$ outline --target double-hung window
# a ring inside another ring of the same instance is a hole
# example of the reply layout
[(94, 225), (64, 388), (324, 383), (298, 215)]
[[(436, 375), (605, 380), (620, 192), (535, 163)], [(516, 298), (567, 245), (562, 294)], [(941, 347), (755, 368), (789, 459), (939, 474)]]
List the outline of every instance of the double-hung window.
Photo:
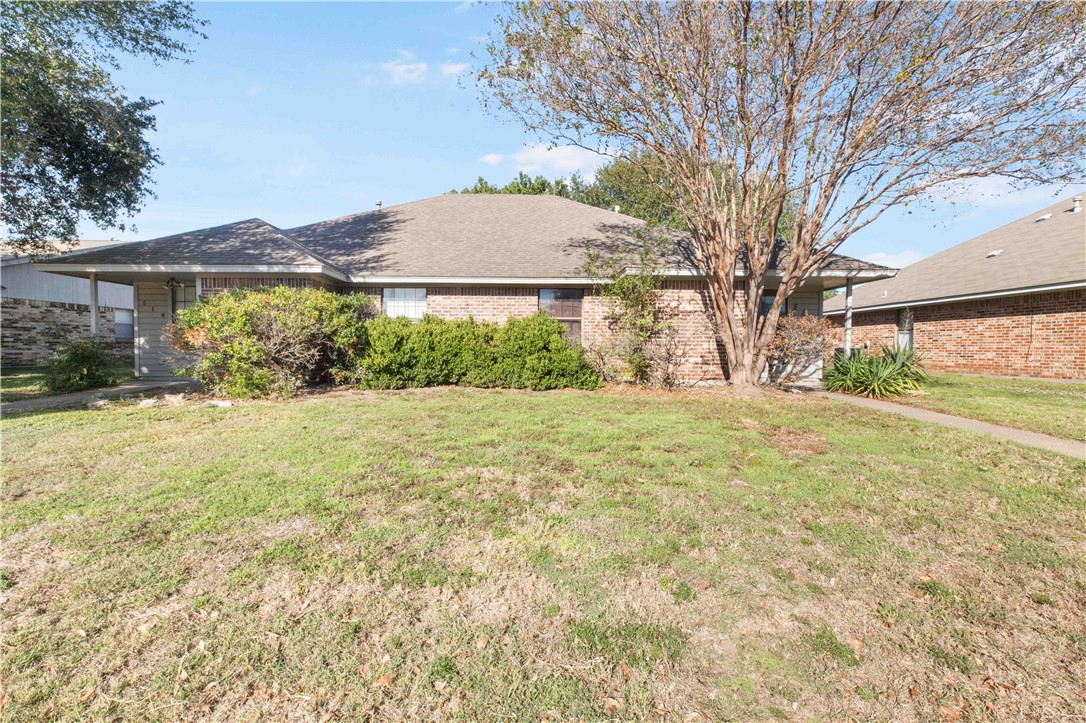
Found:
[(114, 318), (115, 338), (119, 340), (131, 340), (133, 337), (133, 310), (129, 309), (118, 309), (114, 311)]
[(581, 329), (583, 289), (539, 289), (539, 308), (562, 323), (566, 330), (566, 337), (570, 342), (579, 344), (581, 340)]
[(383, 293), (383, 309), (386, 316), (393, 317), (404, 317), (415, 320), (420, 320), (426, 312), (426, 288), (384, 288)]
[[(777, 293), (775, 289), (771, 290), (766, 289), (763, 293), (760, 304), (760, 316), (764, 317), (768, 315), (774, 301)], [(788, 312), (788, 299), (785, 299), (781, 306), (780, 315), (782, 317), (786, 316)]]

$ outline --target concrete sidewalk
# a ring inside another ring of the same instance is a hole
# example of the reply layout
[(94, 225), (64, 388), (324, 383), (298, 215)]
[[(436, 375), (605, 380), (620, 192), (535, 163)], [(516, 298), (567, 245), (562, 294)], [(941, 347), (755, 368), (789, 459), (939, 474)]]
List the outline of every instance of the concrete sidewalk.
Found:
[(819, 397), (844, 402), (860, 407), (898, 414), (910, 418), (934, 423), (953, 428), (990, 435), (1002, 439), (1067, 455), (1080, 459), (1086, 459), (1086, 442), (1064, 439), (1038, 433), (1007, 427), (919, 408), (856, 396), (822, 391), (817, 393)]
[(200, 389), (199, 381), (186, 378), (174, 377), (165, 379), (149, 380), (133, 380), (108, 388), (41, 397), (0, 404), (0, 414), (63, 408), (77, 406), (85, 406), (92, 398), (105, 399), (115, 399), (124, 396), (152, 392), (178, 393), (185, 391), (196, 391)]

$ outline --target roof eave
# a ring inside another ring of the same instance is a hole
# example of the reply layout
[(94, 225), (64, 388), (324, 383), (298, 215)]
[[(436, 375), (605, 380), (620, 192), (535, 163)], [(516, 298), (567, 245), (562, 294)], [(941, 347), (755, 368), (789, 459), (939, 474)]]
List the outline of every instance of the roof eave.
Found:
[[(1073, 282), (1021, 288), (918, 300), (909, 300), (876, 305), (860, 306), (853, 306), (853, 313), (893, 309), (907, 307), (925, 306), (990, 298), (997, 298), (1027, 294), (1040, 293), (1081, 288), (1086, 288), (1086, 280)], [(845, 313), (845, 309), (824, 309), (824, 315), (836, 315)]]
[(224, 265), (202, 264), (187, 265), (181, 264), (84, 264), (50, 263), (33, 263), (34, 268), (40, 271), (85, 276), (93, 273), (98, 274), (115, 273), (154, 274), (172, 273), (181, 274), (196, 273), (219, 274), (320, 274), (344, 282), (350, 280), (347, 275), (334, 268), (321, 264), (299, 265)]

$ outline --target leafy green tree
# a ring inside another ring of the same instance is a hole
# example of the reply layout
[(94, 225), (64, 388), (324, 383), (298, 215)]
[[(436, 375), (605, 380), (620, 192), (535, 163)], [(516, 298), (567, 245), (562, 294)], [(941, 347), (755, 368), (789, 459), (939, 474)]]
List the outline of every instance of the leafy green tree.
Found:
[(9, 245), (19, 252), (42, 252), (74, 243), (78, 224), (84, 216), (103, 228), (126, 228), (123, 219), (137, 213), (151, 193), (151, 170), (161, 162), (146, 136), (156, 122), (151, 110), (158, 102), (142, 97), (131, 101), (111, 79), (108, 70), (119, 68), (118, 54), (148, 57), (155, 63), (184, 58), (191, 50), (179, 37), (204, 35), (199, 30), (206, 22), (195, 18), (191, 4), (180, 0), (109, 2), (5, 2), (0, 17), (0, 38), (3, 60), (0, 76), (3, 90), (0, 180), (4, 196), (0, 214)]

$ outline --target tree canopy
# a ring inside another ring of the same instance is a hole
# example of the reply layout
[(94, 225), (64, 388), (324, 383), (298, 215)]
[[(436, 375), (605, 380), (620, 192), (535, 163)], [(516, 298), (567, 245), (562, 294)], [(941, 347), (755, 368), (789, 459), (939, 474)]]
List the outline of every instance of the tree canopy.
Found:
[[(1086, 5), (1070, 3), (909, 2), (905, 3), (687, 2), (580, 3), (573, 0), (537, 0), (507, 5), (488, 46), (489, 62), (478, 76), (486, 107), (556, 141), (621, 152), (642, 151), (658, 161), (674, 207), (690, 234), (709, 289), (714, 324), (727, 353), (727, 371), (735, 384), (752, 385), (763, 367), (783, 301), (848, 238), (891, 207), (924, 197), (936, 188), (988, 176), (1002, 176), (1020, 184), (1081, 181), (1086, 122)], [(775, 292), (773, 304), (763, 313), (760, 302), (766, 287)]]
[(203, 35), (190, 3), (177, 0), (110, 2), (5, 2), (0, 17), (0, 37), (3, 59), (0, 78), (4, 91), (0, 128), (2, 147), (2, 220), (8, 245), (20, 252), (43, 252), (73, 244), (81, 218), (86, 217), (102, 228), (125, 228), (124, 220), (139, 211), (151, 193), (151, 172), (161, 161), (146, 137), (156, 124), (151, 110), (158, 102), (141, 97), (131, 101), (111, 79), (108, 70), (118, 68), (118, 54), (150, 57), (155, 63), (184, 58), (191, 50), (181, 38)]

